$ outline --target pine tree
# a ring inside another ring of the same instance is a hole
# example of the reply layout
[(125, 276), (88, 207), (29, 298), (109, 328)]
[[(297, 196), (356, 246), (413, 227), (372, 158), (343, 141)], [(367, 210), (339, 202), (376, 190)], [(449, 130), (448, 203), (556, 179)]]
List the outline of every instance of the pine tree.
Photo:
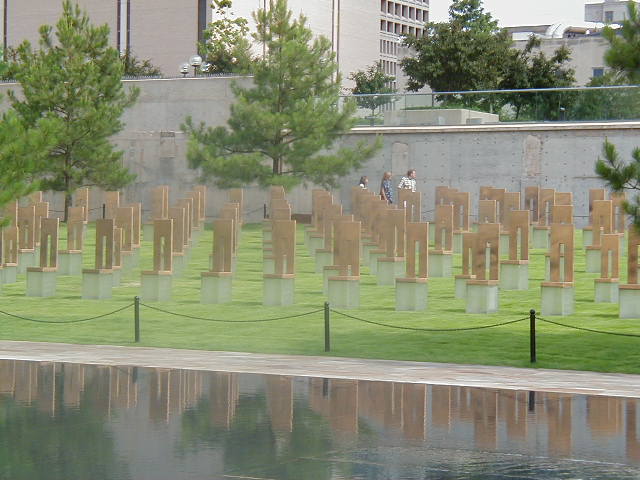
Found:
[(232, 105), (228, 127), (211, 128), (202, 123), (196, 127), (189, 117), (183, 127), (190, 135), (188, 158), (192, 168), (199, 169), (204, 179), (214, 179), (217, 185), (223, 187), (240, 186), (255, 182), (260, 186), (281, 185), (288, 189), (301, 183), (312, 182), (319, 185), (331, 186), (336, 184), (336, 180), (358, 166), (375, 151), (378, 146), (359, 143), (352, 149), (344, 147), (332, 150), (333, 143), (354, 125), (355, 102), (339, 107), (340, 78), (329, 41), (323, 36), (314, 39), (303, 15), (294, 20), (285, 0), (271, 0), (269, 9), (256, 12), (257, 31), (253, 39), (266, 45), (266, 56), (253, 64), (253, 88), (232, 87), (237, 101)]
[(97, 186), (108, 189), (121, 188), (134, 178), (122, 164), (122, 152), (115, 149), (109, 138), (123, 128), (120, 118), (124, 110), (134, 102), (139, 92), (135, 88), (126, 93), (120, 79), (124, 68), (117, 50), (108, 46), (109, 29), (107, 25), (93, 27), (88, 17), (77, 5), (65, 0), (62, 15), (55, 27), (55, 39), (52, 25), (44, 25), (39, 28), (39, 47), (36, 51), (27, 40), (17, 48), (15, 63), (10, 67), (22, 88), (22, 97), (10, 91), (11, 104), (27, 128), (33, 127), (41, 117), (53, 115), (57, 121), (56, 143), (49, 151), (42, 177), (42, 189), (65, 192), (65, 219), (74, 191), (81, 186)]
[[(628, 3), (628, 19), (623, 20), (619, 35), (609, 27), (605, 29), (604, 35), (611, 45), (605, 55), (605, 60), (615, 73), (631, 82), (636, 82), (640, 77), (638, 46), (640, 45), (640, 18), (634, 1)], [(633, 149), (631, 161), (627, 163), (620, 159), (615, 146), (607, 140), (603, 148), (604, 159), (599, 158), (596, 164), (596, 172), (606, 183), (612, 191), (620, 193), (626, 190), (640, 190), (640, 148)], [(636, 227), (640, 232), (640, 196), (636, 194), (630, 201), (625, 202), (625, 210), (632, 218)]]
[(13, 110), (8, 110), (0, 119), (0, 181), (0, 225), (2, 225), (1, 211), (6, 204), (19, 198), (39, 188), (39, 182), (36, 177), (43, 170), (48, 152), (56, 138), (57, 121), (50, 118), (42, 118), (32, 127), (26, 127)]
[(609, 42), (609, 48), (605, 54), (605, 62), (611, 69), (625, 77), (630, 84), (637, 84), (640, 79), (640, 18), (635, 2), (628, 2), (628, 17), (622, 22), (619, 29), (614, 29), (608, 26), (604, 28), (603, 33), (604, 38)]

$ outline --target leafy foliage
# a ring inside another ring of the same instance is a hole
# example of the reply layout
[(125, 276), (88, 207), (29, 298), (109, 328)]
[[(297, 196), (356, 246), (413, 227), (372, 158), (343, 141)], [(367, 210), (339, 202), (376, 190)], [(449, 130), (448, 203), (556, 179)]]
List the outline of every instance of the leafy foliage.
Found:
[[(396, 93), (396, 89), (391, 87), (390, 83), (395, 79), (384, 72), (381, 61), (377, 61), (374, 65), (370, 66), (365, 70), (360, 70), (352, 73), (349, 78), (355, 82), (355, 86), (352, 90), (352, 94), (361, 96), (356, 96), (356, 103), (361, 108), (366, 108), (371, 110), (371, 121), (373, 125), (376, 109), (388, 104), (393, 100), (388, 94)], [(375, 94), (381, 94), (380, 96)]]
[(211, 5), (218, 20), (212, 21), (204, 32), (204, 40), (199, 46), (199, 50), (208, 67), (207, 72), (212, 73), (246, 73), (250, 71), (253, 60), (253, 56), (251, 52), (251, 44), (248, 38), (248, 21), (243, 18), (231, 18), (232, 14), (228, 11), (232, 6), (231, 0), (213, 0)]
[(414, 92), (428, 84), (434, 91), (459, 91), (492, 89), (497, 87), (502, 64), (512, 43), (506, 30), (498, 28), (498, 22), (491, 17), (490, 13), (485, 13), (480, 0), (455, 0), (449, 8), (449, 21), (440, 23), (430, 22), (426, 24), (426, 35), (420, 38), (412, 36), (405, 37), (404, 44), (416, 50), (416, 57), (407, 57), (401, 61), (402, 68), (409, 77), (408, 89)]
[[(572, 108), (570, 118), (580, 120), (614, 120), (637, 119), (640, 111), (640, 91), (636, 88), (621, 88), (619, 89), (599, 89), (594, 91), (584, 90), (578, 92)], [(615, 72), (610, 71), (599, 77), (593, 77), (587, 85), (591, 87), (614, 86), (623, 86), (627, 80)]]
[(121, 188), (134, 178), (121, 163), (122, 152), (115, 150), (109, 139), (123, 128), (120, 118), (124, 110), (134, 102), (138, 95), (137, 88), (126, 92), (121, 82), (124, 67), (116, 50), (108, 46), (108, 25), (96, 27), (90, 24), (88, 16), (68, 0), (64, 0), (62, 15), (56, 25), (55, 40), (52, 27), (46, 24), (40, 27), (39, 49), (35, 51), (27, 40), (16, 49), (16, 60), (12, 66), (16, 79), (22, 86), (22, 98), (14, 92), (9, 93), (10, 102), (27, 129), (34, 127), (41, 118), (47, 116), (56, 120), (56, 143), (49, 151), (42, 173), (42, 188), (65, 192), (65, 212), (70, 205), (72, 193), (79, 187), (93, 185), (108, 189)]
[[(540, 39), (531, 35), (524, 49), (520, 50), (513, 48), (509, 50), (503, 63), (498, 88), (507, 90), (514, 89), (536, 89), (562, 87), (567, 87), (575, 84), (575, 71), (566, 65), (570, 60), (570, 50), (564, 45), (557, 49), (550, 58), (545, 53), (540, 51), (534, 55), (533, 50), (540, 47)], [(562, 108), (567, 109), (570, 102), (570, 96), (561, 92), (548, 92), (543, 95), (534, 95), (527, 93), (512, 93), (502, 96), (503, 100), (515, 109), (517, 119), (523, 109), (533, 112), (536, 119), (541, 120), (555, 120), (562, 119)]]
[(280, 185), (290, 188), (301, 183), (312, 182), (319, 185), (334, 185), (337, 179), (357, 167), (372, 154), (376, 147), (360, 143), (354, 148), (340, 148), (336, 151), (330, 151), (334, 141), (355, 124), (352, 115), (357, 105), (349, 103), (341, 109), (337, 106), (340, 92), (340, 80), (330, 43), (325, 37), (314, 38), (303, 15), (294, 20), (285, 0), (271, 0), (269, 10), (259, 10), (255, 15), (258, 25), (255, 40), (266, 43), (266, 57), (255, 61), (253, 68), (253, 88), (244, 88), (236, 84), (232, 87), (237, 101), (231, 106), (231, 116), (226, 127), (211, 128), (202, 123), (196, 127), (189, 117), (183, 127), (190, 135), (188, 157), (191, 168), (199, 169), (204, 180), (213, 179), (218, 186), (225, 187), (246, 185), (255, 181), (261, 186)]
[[(574, 71), (566, 65), (570, 59), (570, 50), (565, 47), (559, 48), (549, 57), (542, 52), (533, 53), (540, 45), (540, 41), (532, 37), (523, 49), (513, 48), (513, 43), (507, 31), (498, 27), (498, 22), (482, 8), (482, 0), (455, 0), (449, 8), (449, 22), (427, 24), (425, 38), (406, 37), (404, 43), (416, 51), (415, 57), (402, 59), (401, 64), (409, 79), (408, 90), (418, 90), (428, 84), (435, 92), (452, 91), (475, 91), (505, 89), (547, 88), (571, 86), (575, 82)], [(442, 95), (436, 96), (442, 105), (457, 108), (478, 108), (493, 112), (506, 105), (514, 111), (516, 119), (523, 113), (538, 120), (556, 120), (564, 117), (572, 97), (559, 93), (548, 94), (541, 96), (530, 94), (505, 94), (498, 96), (481, 93), (460, 95)]]

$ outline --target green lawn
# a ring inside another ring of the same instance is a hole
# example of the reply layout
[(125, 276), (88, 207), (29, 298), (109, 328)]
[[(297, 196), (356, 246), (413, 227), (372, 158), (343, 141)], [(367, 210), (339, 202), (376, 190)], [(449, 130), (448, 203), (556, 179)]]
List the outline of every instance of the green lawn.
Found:
[[(324, 353), (324, 317), (322, 311), (310, 315), (270, 322), (232, 324), (191, 319), (156, 311), (142, 306), (141, 311), (141, 346), (272, 353), (297, 354), (518, 366), (529, 366), (529, 322), (525, 321), (502, 327), (471, 331), (435, 333), (395, 329), (369, 324), (333, 313), (331, 317), (332, 352)], [(321, 310), (325, 299), (322, 294), (322, 275), (314, 273), (314, 263), (303, 244), (303, 231), (299, 229), (295, 306), (284, 308), (262, 306), (261, 230), (259, 225), (246, 225), (243, 231), (233, 286), (233, 303), (225, 305), (201, 305), (199, 296), (200, 272), (206, 271), (211, 245), (211, 231), (203, 232), (183, 276), (174, 279), (173, 302), (152, 305), (179, 314), (231, 321), (275, 318)], [(396, 312), (394, 287), (377, 286), (367, 267), (363, 268), (361, 283), (361, 309), (345, 312), (359, 318), (399, 326), (422, 328), (450, 328), (489, 325), (527, 317), (530, 309), (540, 310), (540, 285), (544, 270), (544, 251), (533, 250), (530, 268), (530, 291), (500, 293), (500, 313), (489, 315), (469, 315), (465, 313), (465, 302), (454, 298), (454, 278), (434, 278), (429, 280), (429, 305), (425, 312)], [(640, 373), (640, 338), (605, 335), (574, 330), (538, 322), (538, 367), (635, 373)], [(4, 285), (0, 297), (0, 310), (34, 319), (60, 322), (96, 316), (128, 305), (139, 292), (140, 268), (123, 277), (122, 286), (113, 289), (113, 299), (106, 301), (81, 300), (81, 277), (58, 277), (56, 298), (30, 298), (25, 296), (25, 277), (19, 275), (17, 284)], [(119, 313), (89, 322), (65, 324), (35, 323), (0, 314), (0, 339), (99, 344), (133, 345), (133, 307)], [(577, 232), (576, 273), (576, 315), (556, 320), (573, 325), (608, 331), (640, 334), (640, 321), (618, 319), (618, 305), (593, 303), (593, 280), (597, 275), (584, 273), (584, 258), (581, 242), (581, 232)], [(94, 231), (89, 227), (84, 257), (85, 266), (92, 267)], [(144, 241), (139, 265), (144, 270), (151, 268), (151, 243)], [(454, 273), (459, 273), (460, 256), (456, 255)]]

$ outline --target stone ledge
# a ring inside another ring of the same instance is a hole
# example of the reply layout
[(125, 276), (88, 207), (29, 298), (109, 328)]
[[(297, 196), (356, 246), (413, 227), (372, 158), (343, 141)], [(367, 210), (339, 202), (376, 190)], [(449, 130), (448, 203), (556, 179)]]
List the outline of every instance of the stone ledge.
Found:
[(129, 347), (105, 345), (81, 345), (54, 343), (11, 341), (0, 341), (0, 358), (4, 359), (110, 365), (122, 365), (155, 368), (171, 368), (210, 371), (266, 374), (398, 382), (520, 390), (640, 398), (640, 375), (595, 372), (438, 363), (314, 356), (263, 354), (143, 347)]

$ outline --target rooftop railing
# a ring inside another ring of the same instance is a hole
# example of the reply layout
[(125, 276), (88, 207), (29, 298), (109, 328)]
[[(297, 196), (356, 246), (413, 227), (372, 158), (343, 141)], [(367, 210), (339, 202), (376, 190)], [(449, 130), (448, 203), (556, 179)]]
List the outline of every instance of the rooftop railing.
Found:
[(357, 112), (358, 126), (405, 126), (516, 123), (611, 121), (627, 121), (640, 120), (640, 86), (574, 87), (545, 89), (501, 90), (362, 95), (341, 96), (341, 102), (354, 101), (358, 106)]

